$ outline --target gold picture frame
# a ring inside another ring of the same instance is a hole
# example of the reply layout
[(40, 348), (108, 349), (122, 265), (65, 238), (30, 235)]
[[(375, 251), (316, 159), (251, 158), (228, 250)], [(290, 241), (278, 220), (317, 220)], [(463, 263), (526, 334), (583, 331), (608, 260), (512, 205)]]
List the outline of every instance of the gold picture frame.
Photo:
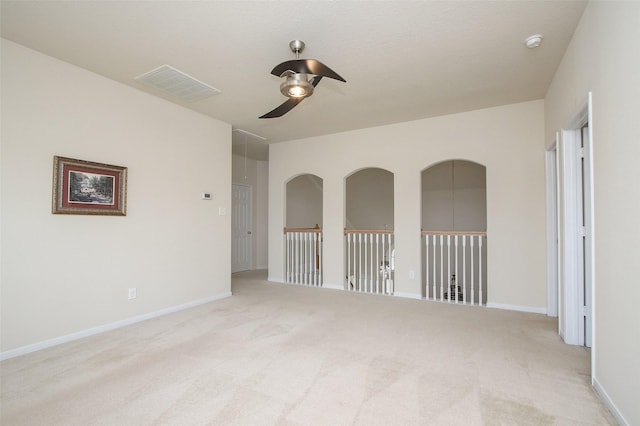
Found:
[(58, 156), (54, 156), (53, 179), (53, 195), (52, 214), (105, 215), (126, 216), (126, 201), (127, 171), (126, 167), (93, 162)]

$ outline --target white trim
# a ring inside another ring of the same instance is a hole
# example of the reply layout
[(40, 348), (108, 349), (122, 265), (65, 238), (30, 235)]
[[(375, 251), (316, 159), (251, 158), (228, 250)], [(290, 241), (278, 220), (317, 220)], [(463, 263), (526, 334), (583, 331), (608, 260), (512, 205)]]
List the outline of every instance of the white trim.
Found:
[(421, 294), (409, 293), (398, 292), (394, 292), (393, 295), (394, 296), (398, 297), (405, 298), (413, 299), (422, 300), (423, 298)]
[(94, 335), (124, 327), (140, 322), (166, 315), (222, 299), (233, 296), (231, 292), (227, 292), (218, 295), (174, 306), (145, 314), (110, 323), (58, 337), (31, 344), (0, 353), (0, 361), (2, 361), (51, 347), (81, 339)]
[(557, 145), (558, 135), (556, 135), (556, 139), (552, 145), (545, 153), (546, 169), (546, 190), (547, 242), (547, 315), (553, 317), (558, 317), (558, 275), (559, 271), (558, 264), (558, 177), (558, 160)]
[(488, 302), (485, 307), (489, 308), (507, 310), (515, 311), (532, 313), (541, 314), (547, 314), (547, 310), (545, 307), (541, 307), (521, 306), (517, 305), (503, 304)]
[(337, 290), (345, 290), (344, 287), (344, 285), (328, 283), (323, 283), (322, 286), (322, 288)]
[(589, 275), (590, 281), (588, 290), (590, 298), (591, 314), (591, 324), (590, 328), (591, 334), (590, 338), (591, 346), (591, 369), (592, 385), (595, 379), (596, 371), (596, 299), (595, 290), (596, 286), (595, 261), (596, 246), (595, 241), (595, 206), (594, 201), (595, 197), (594, 174), (593, 121), (593, 107), (592, 92), (588, 92), (587, 120), (589, 132), (588, 161), (589, 174), (588, 172), (589, 183), (588, 204), (586, 208), (588, 220), (587, 226), (587, 244), (590, 251), (590, 257), (588, 260), (590, 268)]
[(613, 416), (616, 420), (619, 425), (624, 426), (629, 426), (630, 424), (624, 417), (608, 394), (595, 377), (592, 380), (594, 389), (597, 394)]
[(278, 283), (283, 284), (285, 283), (284, 279), (280, 278), (267, 277), (267, 281), (273, 283)]

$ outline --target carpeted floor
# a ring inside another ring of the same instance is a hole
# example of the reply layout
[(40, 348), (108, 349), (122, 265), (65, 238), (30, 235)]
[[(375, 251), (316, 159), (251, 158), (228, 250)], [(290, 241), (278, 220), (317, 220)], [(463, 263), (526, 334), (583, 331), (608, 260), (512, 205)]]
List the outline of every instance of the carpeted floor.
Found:
[(601, 425), (616, 424), (590, 386), (588, 350), (563, 344), (556, 333), (556, 320), (539, 315), (328, 290), (266, 283), (264, 270), (235, 274), (231, 298), (5, 361), (1, 365), (1, 425), (451, 425)]

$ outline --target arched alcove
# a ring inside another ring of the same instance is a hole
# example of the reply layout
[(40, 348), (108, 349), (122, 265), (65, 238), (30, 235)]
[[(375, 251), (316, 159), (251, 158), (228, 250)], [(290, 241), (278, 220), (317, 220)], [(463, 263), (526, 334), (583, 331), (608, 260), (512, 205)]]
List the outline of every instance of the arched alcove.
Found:
[(394, 225), (394, 174), (381, 168), (366, 168), (355, 172), (345, 179), (345, 290), (382, 294), (393, 294), (394, 290), (395, 256), (393, 231)]
[(481, 164), (464, 160), (449, 160), (430, 166), (421, 172), (422, 277), (423, 285), (423, 295), (428, 299), (454, 303), (481, 305), (486, 304), (487, 296), (487, 243), (486, 228), (487, 224), (486, 203), (486, 168)]
[(297, 284), (322, 286), (322, 249), (323, 187), (323, 180), (319, 177), (312, 174), (302, 174), (290, 179), (285, 185), (285, 222), (284, 236), (285, 282)]

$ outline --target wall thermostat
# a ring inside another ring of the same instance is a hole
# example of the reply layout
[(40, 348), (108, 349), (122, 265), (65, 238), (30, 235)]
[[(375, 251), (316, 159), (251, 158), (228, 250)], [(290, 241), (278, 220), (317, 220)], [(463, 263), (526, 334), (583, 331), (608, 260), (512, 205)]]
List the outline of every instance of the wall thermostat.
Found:
[(211, 200), (212, 198), (212, 194), (207, 192), (203, 192), (201, 198), (204, 200)]

